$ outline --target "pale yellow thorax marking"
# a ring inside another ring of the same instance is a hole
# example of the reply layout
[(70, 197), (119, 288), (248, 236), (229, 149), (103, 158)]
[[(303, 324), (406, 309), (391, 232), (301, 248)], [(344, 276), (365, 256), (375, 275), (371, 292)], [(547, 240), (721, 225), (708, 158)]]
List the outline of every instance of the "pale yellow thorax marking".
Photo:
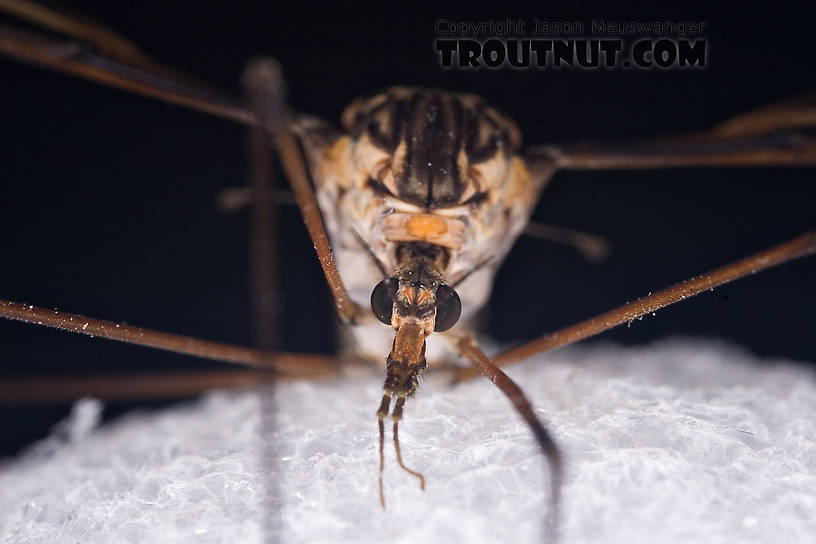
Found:
[(385, 219), (384, 232), (387, 241), (399, 242), (422, 241), (458, 250), (463, 244), (466, 236), (466, 224), (459, 219), (430, 214), (394, 212)]

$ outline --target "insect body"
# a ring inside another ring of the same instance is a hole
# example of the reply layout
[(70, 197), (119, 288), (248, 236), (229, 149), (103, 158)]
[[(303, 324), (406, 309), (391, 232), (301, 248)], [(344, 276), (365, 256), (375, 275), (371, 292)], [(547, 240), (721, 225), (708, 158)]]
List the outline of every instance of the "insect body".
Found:
[[(496, 269), (524, 227), (547, 176), (533, 176), (519, 153), (520, 137), (517, 125), (475, 96), (415, 88), (395, 87), (369, 98), (356, 100), (341, 116), (346, 134), (334, 134), (321, 123), (308, 120), (300, 129), (310, 155), (316, 192), (340, 270), (351, 296), (360, 307), (365, 307), (369, 297), (375, 318), (394, 329), (396, 336), (369, 316), (358, 318), (352, 333), (357, 354), (374, 361), (387, 352), (385, 391), (378, 413), (382, 475), (383, 419), (388, 416), (392, 397), (397, 397), (393, 412), (395, 446), (400, 466), (424, 481), (422, 476), (404, 466), (399, 450), (398, 425), (406, 399), (416, 393), (419, 377), (427, 366), (426, 343), (432, 361), (450, 359), (459, 355), (452, 344), (431, 334), (453, 328), (462, 313), (464, 328), (472, 327), (473, 318), (487, 301)], [(460, 285), (461, 296), (453, 289)], [(385, 504), (380, 480), (381, 501)]]
[[(325, 125), (313, 120), (301, 125), (309, 154), (318, 198), (340, 271), (352, 297), (363, 307), (367, 306), (373, 288), (382, 278), (383, 273), (353, 233), (360, 234), (377, 260), (384, 265), (387, 274), (408, 266), (422, 255), (439, 283), (458, 284), (463, 324), (467, 327), (488, 299), (495, 272), (526, 223), (547, 177), (533, 175), (519, 154), (520, 136), (515, 123), (473, 95), (412, 88), (396, 87), (369, 98), (356, 100), (342, 115), (345, 134), (330, 134)], [(351, 330), (358, 354), (372, 360), (381, 360), (393, 341), (393, 334), (372, 319), (362, 320)], [(445, 360), (455, 356), (448, 343), (432, 335), (428, 339), (428, 356), (433, 360)], [(411, 295), (400, 290), (401, 297)]]

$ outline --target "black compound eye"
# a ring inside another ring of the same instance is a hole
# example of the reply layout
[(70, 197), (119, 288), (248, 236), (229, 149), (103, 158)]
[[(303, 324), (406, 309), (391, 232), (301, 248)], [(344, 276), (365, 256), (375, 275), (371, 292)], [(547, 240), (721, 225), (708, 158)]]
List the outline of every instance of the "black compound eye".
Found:
[(441, 332), (446, 331), (455, 325), (461, 315), (461, 301), (455, 290), (451, 287), (445, 284), (440, 284), (436, 291), (437, 311), (434, 331)]
[(381, 323), (390, 325), (392, 320), (393, 306), (396, 296), (398, 281), (392, 278), (388, 278), (378, 283), (372, 292), (371, 299), (371, 307), (374, 314)]

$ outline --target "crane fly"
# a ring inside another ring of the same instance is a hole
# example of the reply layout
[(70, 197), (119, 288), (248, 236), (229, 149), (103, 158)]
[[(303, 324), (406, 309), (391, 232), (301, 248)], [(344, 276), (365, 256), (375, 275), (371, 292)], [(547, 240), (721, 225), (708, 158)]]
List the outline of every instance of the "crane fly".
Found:
[[(97, 44), (101, 54), (64, 42), (5, 27), (0, 30), (0, 51), (7, 56), (175, 103), (245, 124), (266, 149), (270, 140), (279, 154), (343, 322), (350, 325), (349, 341), (358, 357), (386, 362), (385, 392), (377, 414), (380, 435), (380, 501), (386, 506), (382, 488), (384, 421), (390, 416), (398, 464), (424, 484), (423, 475), (407, 467), (399, 450), (398, 427), (406, 400), (414, 395), (425, 366), (465, 358), (474, 368), (456, 371), (460, 381), (481, 372), (498, 386), (529, 425), (548, 462), (551, 484), (547, 528), (555, 531), (560, 488), (561, 460), (559, 450), (519, 387), (498, 367), (583, 339), (729, 281), (816, 251), (816, 236), (811, 232), (752, 256), (701, 275), (565, 329), (488, 358), (473, 338), (476, 314), (486, 303), (497, 269), (526, 224), (541, 191), (557, 171), (568, 169), (664, 168), (686, 166), (811, 165), (816, 161), (816, 142), (803, 129), (813, 125), (813, 111), (807, 102), (796, 101), (749, 113), (712, 131), (683, 137), (610, 146), (522, 146), (520, 131), (512, 120), (473, 94), (397, 86), (353, 102), (344, 112), (340, 129), (314, 117), (292, 114), (284, 103), (282, 78), (274, 62), (265, 59), (251, 64), (246, 72), (247, 106), (199, 89), (186, 78), (138, 55), (132, 56), (102, 46), (117, 42), (109, 37)], [(309, 377), (334, 371), (324, 358), (219, 344), (3, 301), (0, 310), (4, 317), (236, 363), (286, 376)], [(268, 174), (262, 151), (252, 152), (256, 171)], [(13, 399), (16, 386), (7, 381), (5, 398)], [(85, 37), (75, 30), (58, 29), (72, 38)]]

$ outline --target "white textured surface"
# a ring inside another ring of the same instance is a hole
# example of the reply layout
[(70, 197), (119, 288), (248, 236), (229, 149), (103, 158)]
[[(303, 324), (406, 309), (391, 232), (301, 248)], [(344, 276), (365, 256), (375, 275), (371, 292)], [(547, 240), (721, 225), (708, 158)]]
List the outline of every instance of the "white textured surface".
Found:
[[(210, 394), (200, 401), (155, 414), (131, 415), (110, 426), (93, 429), (98, 407), (92, 402), (79, 405), (74, 420), (26, 456), (0, 468), (0, 543), (143, 542), (531, 542), (540, 536), (544, 476), (533, 439), (502, 396), (484, 380), (449, 390), (432, 378), (422, 381), (418, 397), (409, 402), (401, 435), (406, 463), (426, 474), (428, 489), (421, 493), (414, 478), (398, 469), (388, 441), (386, 477), (387, 512), (380, 509), (377, 495), (376, 410), (381, 393), (381, 377), (316, 385), (301, 383), (281, 386), (273, 402), (280, 407), (274, 434), (261, 432), (270, 419), (261, 415), (265, 400), (256, 392)], [(810, 543), (816, 534), (816, 388), (808, 369), (783, 362), (757, 361), (738, 350), (710, 343), (673, 341), (636, 349), (600, 345), (570, 349), (510, 369), (548, 423), (565, 454), (567, 463), (562, 542), (576, 542), (755, 542)]]

